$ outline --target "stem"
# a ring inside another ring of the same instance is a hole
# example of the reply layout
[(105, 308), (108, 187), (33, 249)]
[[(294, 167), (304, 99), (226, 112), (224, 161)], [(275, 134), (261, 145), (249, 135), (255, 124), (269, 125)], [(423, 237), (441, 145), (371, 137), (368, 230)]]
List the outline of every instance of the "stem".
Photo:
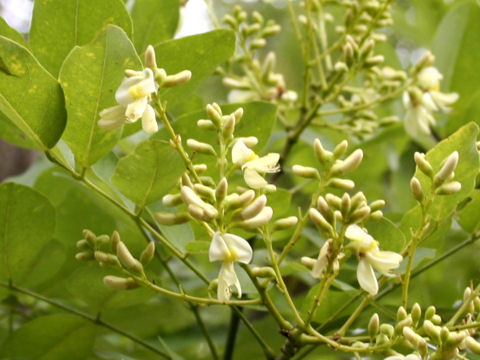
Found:
[(456, 321), (460, 318), (470, 305), (473, 300), (479, 295), (480, 291), (480, 285), (477, 285), (477, 286), (467, 299), (465, 299), (463, 303), (460, 307), (452, 317), (446, 324), (446, 326), (450, 326), (454, 325)]
[(227, 338), (223, 360), (231, 360), (234, 352), (234, 348), (238, 331), (238, 329), (240, 322), (240, 318), (238, 314), (244, 310), (242, 308), (238, 308), (232, 307), (231, 310), (231, 314), (229, 328)]
[(347, 320), (337, 332), (338, 335), (343, 336), (357, 318), (362, 312), (369, 304), (374, 298), (373, 296), (369, 295), (367, 295), (357, 307)]
[(190, 307), (203, 334), (206, 340), (212, 356), (212, 359), (216, 360), (219, 359), (215, 345), (206, 326), (201, 317), (200, 314), (198, 307), (191, 304), (189, 304), (189, 308)]
[(28, 289), (23, 288), (0, 280), (0, 286), (16, 292), (24, 294), (44, 302), (87, 320), (95, 324), (106, 328), (127, 338), (149, 350), (161, 356), (166, 359), (171, 359), (171, 356), (145, 341), (103, 320), (97, 317), (83, 312), (73, 307), (64, 304), (58, 301), (49, 298)]

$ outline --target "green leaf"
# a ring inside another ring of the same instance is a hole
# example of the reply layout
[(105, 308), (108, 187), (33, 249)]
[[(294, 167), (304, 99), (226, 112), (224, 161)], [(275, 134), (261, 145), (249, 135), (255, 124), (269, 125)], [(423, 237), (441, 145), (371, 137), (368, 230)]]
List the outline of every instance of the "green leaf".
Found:
[(27, 44), (24, 37), (18, 32), (7, 24), (7, 23), (1, 16), (0, 18), (0, 35), (4, 36), (14, 41), (23, 46), (27, 47)]
[(131, 14), (134, 27), (134, 43), (136, 48), (139, 53), (144, 52), (148, 45), (154, 45), (166, 40), (171, 39), (174, 35), (177, 28), (179, 17), (179, 0), (136, 0), (133, 7)]
[[(426, 154), (426, 158), (432, 165), (434, 172), (439, 170), (443, 160), (453, 152), (458, 150), (459, 156), (459, 162), (455, 172), (455, 176), (454, 180), (458, 181), (462, 184), (462, 188), (458, 193), (450, 195), (436, 195), (429, 211), (433, 218), (438, 221), (445, 217), (455, 209), (459, 202), (466, 198), (473, 190), (475, 185), (475, 181), (479, 168), (479, 162), (478, 151), (476, 145), (477, 136), (479, 129), (476, 124), (471, 122), (461, 128), (456, 132), (438, 144)], [(417, 168), (415, 175), (420, 181), (425, 194), (429, 194), (431, 181)]]
[(371, 221), (366, 224), (368, 231), (380, 244), (380, 249), (385, 250), (400, 252), (404, 248), (406, 240), (404, 235), (402, 231), (392, 222), (386, 218), (382, 218), (376, 221)]
[(60, 74), (60, 81), (65, 93), (68, 121), (66, 129), (62, 138), (70, 147), (81, 167), (87, 168), (98, 160), (112, 149), (120, 137), (121, 130), (111, 131), (100, 129), (97, 125), (100, 111), (115, 104), (114, 94), (123, 79), (123, 73), (126, 68), (140, 69), (141, 65), (132, 44), (123, 30), (116, 26), (110, 25), (102, 32), (88, 45), (81, 47), (77, 47), (69, 54), (62, 67)]
[[(0, 36), (0, 60), (2, 64), (0, 72), (0, 117), (8, 118), (12, 126), (29, 138), (28, 146), (35, 144), (34, 147), (45, 151), (55, 145), (64, 130), (66, 118), (63, 95), (60, 87), (56, 80), (42, 67), (28, 49), (5, 37)], [(15, 134), (17, 131), (12, 130)]]
[(48, 71), (57, 77), (63, 61), (74, 47), (84, 45), (90, 42), (97, 32), (108, 24), (114, 24), (120, 26), (131, 38), (132, 30), (132, 23), (124, 4), (119, 0), (104, 0), (100, 1), (90, 0), (35, 0), (30, 36), (30, 45), (33, 52)]
[(471, 195), (471, 199), (466, 205), (458, 214), (458, 222), (463, 229), (468, 232), (473, 234), (477, 232), (480, 228), (480, 220), (479, 216), (480, 210), (480, 190), (475, 189)]
[(25, 324), (10, 335), (0, 349), (3, 357), (15, 357), (24, 359), (47, 360), (84, 360), (91, 354), (95, 336), (95, 328), (94, 324), (83, 319), (72, 315), (58, 314), (54, 315), (44, 316), (35, 319)]
[(194, 241), (186, 244), (186, 249), (188, 253), (193, 254), (207, 254), (209, 251), (210, 246), (210, 242), (208, 241)]
[[(0, 247), (1, 251), (0, 260), (0, 280), (10, 280), (15, 284), (24, 284), (32, 275), (32, 270), (38, 267), (39, 263), (52, 255), (42, 250), (51, 240), (55, 227), (55, 211), (53, 207), (45, 197), (36, 191), (28, 187), (12, 183), (0, 184)], [(44, 274), (38, 274), (39, 278), (34, 280), (44, 280)]]
[(437, 58), (436, 65), (444, 76), (442, 88), (451, 91), (457, 92), (460, 96), (458, 101), (451, 116), (452, 120), (446, 124), (447, 133), (451, 133), (464, 124), (471, 120), (465, 116), (464, 110), (471, 100), (478, 88), (480, 81), (480, 72), (471, 70), (477, 68), (480, 61), (480, 52), (472, 50), (480, 48), (480, 7), (477, 1), (468, 0), (461, 2), (452, 8), (443, 19), (437, 30), (433, 44), (433, 52)]
[(141, 208), (148, 204), (160, 199), (164, 195), (175, 185), (179, 178), (185, 170), (185, 166), (178, 152), (174, 149), (168, 143), (152, 139), (140, 143), (133, 153), (119, 160), (117, 167), (111, 181), (119, 190), (124, 195), (133, 201)]

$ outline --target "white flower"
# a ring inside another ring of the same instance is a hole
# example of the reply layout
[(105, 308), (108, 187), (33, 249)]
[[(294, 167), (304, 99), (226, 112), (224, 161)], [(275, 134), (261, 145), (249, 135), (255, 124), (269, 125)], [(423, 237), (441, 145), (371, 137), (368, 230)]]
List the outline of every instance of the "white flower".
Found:
[(359, 263), (357, 269), (357, 277), (360, 287), (372, 295), (378, 294), (378, 283), (373, 269), (375, 269), (385, 275), (389, 275), (391, 270), (397, 268), (402, 260), (402, 256), (392, 251), (381, 251), (378, 246), (378, 242), (370, 235), (357, 225), (350, 225), (345, 232), (345, 237), (351, 240), (349, 246), (355, 250), (359, 258)]
[(244, 179), (248, 186), (254, 189), (261, 189), (268, 185), (268, 182), (263, 178), (261, 174), (278, 172), (280, 169), (278, 163), (280, 156), (278, 153), (270, 153), (266, 156), (260, 157), (252, 150), (246, 146), (244, 142), (240, 139), (235, 142), (235, 143), (232, 149), (232, 161), (234, 165), (240, 166), (244, 173)]
[(427, 67), (419, 72), (417, 76), (417, 87), (413, 88), (411, 93), (405, 92), (403, 95), (403, 101), (407, 111), (405, 118), (405, 127), (408, 134), (413, 138), (419, 138), (422, 134), (430, 135), (430, 125), (435, 125), (435, 120), (432, 113), (440, 110), (447, 113), (450, 109), (450, 106), (458, 100), (458, 94), (454, 93), (443, 93), (439, 91), (440, 85), (440, 81), (443, 77), (441, 73), (434, 67)]
[(222, 263), (218, 278), (217, 298), (223, 302), (228, 302), (232, 294), (231, 287), (233, 286), (236, 288), (239, 299), (242, 295), (240, 283), (236, 275), (234, 268), (234, 263), (239, 262), (247, 264), (252, 260), (252, 248), (246, 240), (236, 235), (227, 233), (216, 232), (213, 236), (209, 251), (209, 261), (221, 261)]
[(100, 118), (98, 125), (107, 130), (118, 128), (127, 122), (130, 123), (136, 122), (139, 118), (142, 118), (142, 127), (145, 132), (150, 133), (155, 133), (159, 129), (155, 117), (155, 110), (149, 105), (151, 93), (157, 93), (157, 86), (154, 80), (154, 75), (151, 69), (146, 68), (142, 71), (133, 73), (132, 76), (125, 77), (114, 95), (118, 105), (108, 108), (100, 112)]

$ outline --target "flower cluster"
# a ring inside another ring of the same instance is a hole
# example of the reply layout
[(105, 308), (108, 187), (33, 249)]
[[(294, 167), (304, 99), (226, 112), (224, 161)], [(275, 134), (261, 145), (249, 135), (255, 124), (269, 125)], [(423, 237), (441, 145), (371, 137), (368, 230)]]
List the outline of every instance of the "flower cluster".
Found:
[[(458, 94), (454, 93), (443, 93), (439, 91), (440, 87), (440, 82), (444, 76), (433, 66), (427, 66), (420, 70), (417, 75), (416, 82), (416, 86), (411, 86), (403, 95), (403, 99), (404, 105), (407, 110), (405, 118), (405, 128), (407, 132), (412, 138), (416, 139), (422, 134), (431, 134), (430, 126), (435, 125), (435, 120), (433, 113), (440, 110), (444, 112), (448, 112), (452, 104), (456, 102), (458, 98)], [(428, 54), (424, 57), (428, 59), (432, 55)], [(429, 63), (426, 59), (422, 63)]]

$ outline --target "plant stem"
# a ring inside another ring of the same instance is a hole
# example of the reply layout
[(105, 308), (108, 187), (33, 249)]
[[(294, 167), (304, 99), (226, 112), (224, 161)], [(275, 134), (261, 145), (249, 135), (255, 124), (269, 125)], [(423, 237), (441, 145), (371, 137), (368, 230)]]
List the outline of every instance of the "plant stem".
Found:
[(235, 308), (237, 307), (231, 307), (231, 314), (228, 333), (227, 338), (223, 360), (231, 360), (234, 352), (234, 348), (238, 331), (238, 329), (240, 322), (240, 316), (237, 314), (243, 311), (242, 307)]
[(24, 288), (2, 281), (0, 281), (0, 286), (16, 292), (24, 294), (44, 302), (87, 320), (97, 325), (101, 326), (121, 335), (129, 339), (143, 347), (161, 356), (166, 359), (171, 359), (171, 357), (166, 353), (145, 341), (107, 322), (89, 314), (83, 312), (75, 308), (37, 293), (31, 290)]

